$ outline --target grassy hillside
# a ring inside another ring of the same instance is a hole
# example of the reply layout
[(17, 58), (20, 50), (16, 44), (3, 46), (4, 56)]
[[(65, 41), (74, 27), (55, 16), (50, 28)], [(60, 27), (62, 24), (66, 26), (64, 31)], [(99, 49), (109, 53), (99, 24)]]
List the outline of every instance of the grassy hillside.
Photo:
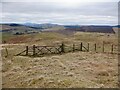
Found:
[[(80, 88), (101, 88), (99, 87), (109, 88), (118, 87), (118, 78), (117, 74), (118, 75), (117, 59), (117, 55), (107, 54), (98, 53), (90, 52), (80, 52), (68, 53), (60, 55), (56, 55), (41, 57), (35, 57), (35, 58), (24, 56), (13, 56), (24, 47), (24, 44), (19, 44), (17, 45), (8, 45), (3, 47), (2, 51), (3, 71), (2, 69), (3, 74), (2, 79), (3, 77), (3, 85), (2, 83), (3, 88), (9, 88), (7, 87), (15, 88), (13, 87), (20, 88), (44, 88), (51, 87), (62, 88), (66, 87), (69, 88), (73, 87)], [(6, 53), (4, 47), (8, 48), (9, 55), (7, 56), (9, 57), (5, 57)]]
[(7, 87), (15, 88), (13, 87), (20, 88), (26, 88), (24, 87), (33, 88), (45, 88), (49, 87), (62, 88), (66, 87), (69, 88), (73, 87), (76, 88), (109, 88), (118, 87), (118, 58), (117, 54), (98, 53), (92, 52), (79, 52), (81, 51), (76, 52), (72, 52), (59, 55), (53, 55), (41, 57), (16, 56), (15, 55), (24, 50), (26, 45), (54, 45), (59, 44), (63, 42), (67, 45), (70, 45), (74, 43), (79, 44), (81, 41), (86, 42), (93, 43), (97, 43), (101, 45), (103, 41), (110, 44), (117, 44), (117, 35), (115, 34), (92, 33), (90, 33), (78, 32), (73, 35), (67, 36), (59, 33), (51, 32), (43, 32), (41, 33), (30, 34), (20, 35), (13, 35), (11, 36), (3, 34), (3, 40), (6, 40), (6, 44), (2, 44), (1, 50), (2, 56), (2, 76), (3, 80), (2, 84), (3, 88), (9, 88)]
[[(102, 42), (104, 41), (109, 43), (113, 43), (117, 44), (117, 34), (111, 34), (97, 33), (77, 32), (73, 35), (67, 36), (66, 35), (55, 32), (43, 32), (41, 33), (30, 34), (20, 35), (14, 35), (7, 33), (3, 33), (2, 36), (3, 41), (6, 41), (6, 43), (29, 43), (34, 44), (43, 42), (43, 43), (47, 42), (46, 43), (50, 42), (48, 43), (54, 42), (58, 42), (56, 41), (60, 42), (64, 42), (68, 43), (66, 42), (70, 43), (83, 41), (86, 42)], [(25, 39), (22, 39), (23, 38)]]

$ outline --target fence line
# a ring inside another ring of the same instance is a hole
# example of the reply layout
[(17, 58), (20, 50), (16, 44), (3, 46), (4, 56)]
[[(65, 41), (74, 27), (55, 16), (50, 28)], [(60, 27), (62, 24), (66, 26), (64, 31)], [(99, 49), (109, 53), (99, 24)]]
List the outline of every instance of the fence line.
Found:
[[(80, 42), (82, 43), (75, 45), (77, 44), (72, 44), (72, 47), (67, 46), (67, 43), (65, 46), (65, 43), (60, 44), (62, 45), (54, 46), (39, 46), (33, 45), (32, 47), (30, 46), (26, 46), (26, 49), (22, 52), (16, 55), (22, 55), (24, 54), (22, 53), (26, 53), (24, 55), (26, 56), (38, 56), (50, 54), (60, 54), (70, 52), (80, 51), (89, 52), (89, 51), (100, 52), (100, 49), (102, 49), (102, 53), (109, 53), (114, 54), (115, 52), (114, 47), (117, 45), (110, 44), (106, 44), (108, 45), (106, 48), (105, 44), (106, 45), (103, 41), (102, 45), (99, 46), (99, 48), (97, 43), (93, 44), (93, 47), (90, 47), (90, 43), (87, 43), (87, 45), (83, 44), (83, 42)], [(106, 50), (105, 49), (111, 50), (109, 52)], [(68, 50), (69, 48), (71, 50)], [(107, 47), (110, 46), (109, 48)], [(117, 51), (116, 54), (118, 53)], [(67, 47), (68, 49), (66, 49)]]

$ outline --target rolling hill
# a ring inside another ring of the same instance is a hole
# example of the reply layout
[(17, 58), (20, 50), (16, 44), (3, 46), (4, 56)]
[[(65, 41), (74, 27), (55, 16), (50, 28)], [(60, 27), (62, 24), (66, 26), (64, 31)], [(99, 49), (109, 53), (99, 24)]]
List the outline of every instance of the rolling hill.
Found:
[[(42, 24), (30, 23), (20, 24), (12, 23), (10, 24), (1, 24), (0, 27), (1, 28), (0, 31), (3, 32), (12, 32), (12, 33), (16, 32), (20, 32), (24, 33), (29, 32), (41, 32), (39, 31), (46, 32), (55, 32), (65, 34), (67, 35), (72, 34), (76, 32), (91, 32), (106, 33), (110, 33), (114, 34), (116, 31), (115, 32), (112, 26), (99, 26), (91, 25), (87, 26), (73, 25), (62, 25), (54, 24), (46, 23)], [(116, 28), (115, 26), (114, 28)]]

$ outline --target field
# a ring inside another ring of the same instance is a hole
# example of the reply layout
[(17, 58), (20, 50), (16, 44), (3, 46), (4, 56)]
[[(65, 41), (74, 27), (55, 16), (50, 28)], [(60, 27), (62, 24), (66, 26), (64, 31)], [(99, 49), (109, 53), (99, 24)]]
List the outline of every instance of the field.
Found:
[[(21, 88), (27, 87), (30, 88), (50, 88), (54, 87), (58, 88), (64, 88), (64, 87), (68, 88), (72, 87), (77, 88), (111, 88), (109, 87), (114, 88), (118, 87), (118, 55), (116, 54), (101, 53), (91, 52), (80, 52), (80, 51), (61, 54), (62, 55), (53, 55), (41, 57), (18, 56), (14, 56), (23, 50), (26, 45), (40, 45), (38, 46), (45, 45), (57, 45), (63, 42), (66, 44), (80, 43), (81, 42), (97, 43), (101, 45), (103, 41), (110, 44), (114, 44), (117, 45), (118, 39), (117, 41), (117, 36), (118, 35), (114, 34), (92, 33), (78, 32), (73, 35), (68, 36), (61, 34), (53, 32), (41, 32), (43, 33), (20, 35), (13, 35), (9, 37), (8, 36), (3, 34), (3, 38), (6, 42), (4, 45), (3, 43), (1, 48), (2, 58), (2, 87), (5, 88), (14, 88), (12, 87)], [(6, 51), (7, 48), (7, 53)]]

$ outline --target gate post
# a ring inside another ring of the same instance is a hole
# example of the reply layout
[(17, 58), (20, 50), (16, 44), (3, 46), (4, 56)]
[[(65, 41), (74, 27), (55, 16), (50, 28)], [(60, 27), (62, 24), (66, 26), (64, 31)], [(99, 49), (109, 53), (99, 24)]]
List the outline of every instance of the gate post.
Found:
[(103, 47), (102, 50), (104, 54), (104, 40), (103, 42)]
[(113, 53), (113, 45), (112, 43), (111, 50), (112, 55)]
[(88, 44), (88, 53), (89, 51), (89, 42)]
[(28, 46), (26, 46), (26, 57), (28, 54)]
[(65, 49), (64, 48), (65, 46), (63, 42), (61, 46), (60, 45), (61, 51), (61, 53), (65, 53)]
[(94, 46), (95, 44), (95, 52), (98, 52), (96, 51), (97, 49), (97, 44), (95, 42)]
[(37, 55), (36, 54), (35, 50), (36, 46), (34, 44), (33, 47), (33, 56)]
[(73, 44), (73, 53), (75, 50), (75, 44)]
[(80, 47), (80, 51), (82, 51), (82, 50), (83, 45), (81, 41)]

